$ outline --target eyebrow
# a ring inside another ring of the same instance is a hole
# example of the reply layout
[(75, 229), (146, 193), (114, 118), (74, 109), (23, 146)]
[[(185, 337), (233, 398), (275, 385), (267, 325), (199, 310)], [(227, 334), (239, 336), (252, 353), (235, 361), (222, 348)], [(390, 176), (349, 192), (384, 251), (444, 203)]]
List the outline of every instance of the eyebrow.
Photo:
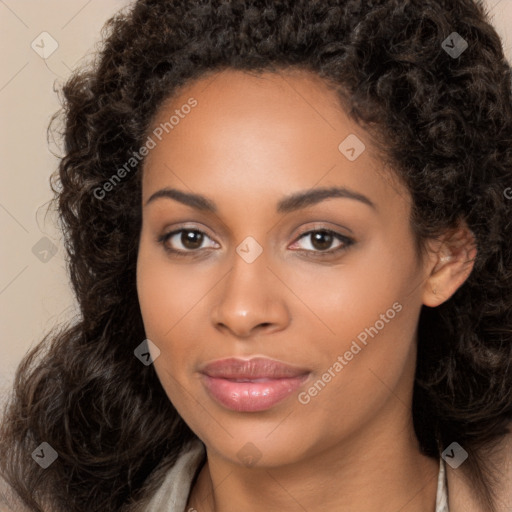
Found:
[[(299, 192), (286, 196), (277, 203), (276, 211), (283, 214), (302, 209), (319, 203), (330, 198), (346, 198), (358, 201), (367, 205), (376, 210), (375, 204), (368, 198), (361, 194), (344, 187), (332, 187), (328, 188), (318, 188)], [(168, 198), (173, 199), (186, 205), (199, 210), (212, 213), (218, 213), (218, 209), (215, 203), (203, 195), (186, 192), (171, 188), (164, 188), (153, 193), (146, 202), (145, 206), (160, 198)]]

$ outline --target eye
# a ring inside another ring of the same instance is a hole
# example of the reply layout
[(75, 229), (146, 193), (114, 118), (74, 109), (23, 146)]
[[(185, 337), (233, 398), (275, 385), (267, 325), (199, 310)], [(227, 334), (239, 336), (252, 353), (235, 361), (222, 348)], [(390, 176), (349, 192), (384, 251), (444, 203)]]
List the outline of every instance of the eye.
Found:
[[(189, 255), (189, 253), (198, 252), (206, 238), (207, 239), (211, 240), (205, 232), (195, 229), (179, 229), (163, 235), (158, 238), (158, 242), (162, 244), (167, 252), (179, 255)], [(180, 244), (184, 249), (172, 247), (176, 244)], [(171, 247), (168, 243), (171, 242)]]
[[(325, 229), (316, 229), (302, 233), (298, 240), (307, 239), (309, 238), (310, 242), (304, 250), (308, 252), (318, 253), (322, 256), (322, 253), (331, 255), (331, 254), (340, 252), (347, 249), (350, 245), (354, 244), (354, 240), (331, 230)], [(329, 249), (336, 240), (340, 243), (333, 249)]]
[[(210, 248), (219, 247), (205, 232), (197, 229), (188, 228), (184, 228), (161, 235), (156, 241), (161, 244), (167, 252), (179, 256), (195, 256), (201, 252), (200, 249), (204, 249), (203, 244), (207, 239), (214, 243), (210, 244)], [(315, 254), (316, 252), (319, 256), (336, 254), (345, 250), (354, 243), (354, 240), (341, 234), (328, 229), (316, 229), (302, 233), (294, 244), (295, 246), (301, 239), (310, 239), (309, 247), (299, 249), (300, 251)], [(330, 248), (337, 239), (338, 244), (334, 249)], [(176, 244), (181, 244), (181, 248), (176, 248)]]

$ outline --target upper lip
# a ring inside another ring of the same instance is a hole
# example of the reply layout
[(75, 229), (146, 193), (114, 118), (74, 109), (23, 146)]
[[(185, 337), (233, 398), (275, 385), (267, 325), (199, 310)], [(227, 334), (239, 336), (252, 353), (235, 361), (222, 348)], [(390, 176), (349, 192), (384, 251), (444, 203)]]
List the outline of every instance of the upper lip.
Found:
[(295, 367), (275, 360), (262, 357), (255, 357), (249, 360), (245, 359), (231, 358), (217, 360), (209, 363), (202, 367), (201, 372), (211, 377), (230, 379), (257, 379), (266, 378), (273, 379), (297, 377), (309, 373), (307, 369)]

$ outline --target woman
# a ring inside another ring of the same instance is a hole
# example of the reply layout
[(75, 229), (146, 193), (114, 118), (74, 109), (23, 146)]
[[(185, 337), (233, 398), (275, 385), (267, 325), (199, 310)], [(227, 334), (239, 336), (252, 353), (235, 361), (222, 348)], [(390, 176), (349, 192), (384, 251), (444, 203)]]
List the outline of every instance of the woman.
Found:
[(108, 22), (109, 33), (97, 64), (74, 75), (65, 86), (65, 151), (54, 186), (67, 243), (71, 280), (81, 308), (80, 320), (50, 335), (21, 363), (2, 429), (2, 472), (18, 501), (31, 511), (212, 511), (309, 510), (441, 512), (509, 510), (512, 406), (512, 227), (507, 189), (512, 185), (512, 112), (510, 67), (480, 2), (468, 0), (376, 0), (185, 1), (143, 0)]

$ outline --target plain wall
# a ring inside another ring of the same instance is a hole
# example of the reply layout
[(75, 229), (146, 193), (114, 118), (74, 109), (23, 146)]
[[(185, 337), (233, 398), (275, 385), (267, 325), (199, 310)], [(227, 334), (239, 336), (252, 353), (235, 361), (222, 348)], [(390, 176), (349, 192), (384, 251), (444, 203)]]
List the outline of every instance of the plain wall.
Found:
[[(0, 3), (0, 31), (3, 40), (0, 71), (1, 147), (0, 227), (2, 236), (0, 263), (0, 320), (1, 324), (0, 355), (0, 392), (9, 388), (16, 367), (27, 350), (39, 342), (42, 336), (53, 326), (71, 317), (76, 307), (68, 282), (62, 240), (55, 223), (55, 216), (45, 215), (47, 205), (52, 196), (49, 184), (49, 175), (57, 168), (58, 160), (49, 150), (57, 151), (56, 145), (48, 146), (46, 130), (51, 117), (60, 107), (54, 87), (59, 87), (85, 56), (90, 55), (100, 38), (100, 30), (104, 23), (113, 13), (129, 4), (128, 0), (5, 0)], [(512, 61), (512, 0), (488, 0), (486, 4), (494, 18), (495, 25), (502, 38), (507, 57)], [(52, 50), (53, 40), (59, 45), (47, 59), (40, 56), (41, 52)]]

